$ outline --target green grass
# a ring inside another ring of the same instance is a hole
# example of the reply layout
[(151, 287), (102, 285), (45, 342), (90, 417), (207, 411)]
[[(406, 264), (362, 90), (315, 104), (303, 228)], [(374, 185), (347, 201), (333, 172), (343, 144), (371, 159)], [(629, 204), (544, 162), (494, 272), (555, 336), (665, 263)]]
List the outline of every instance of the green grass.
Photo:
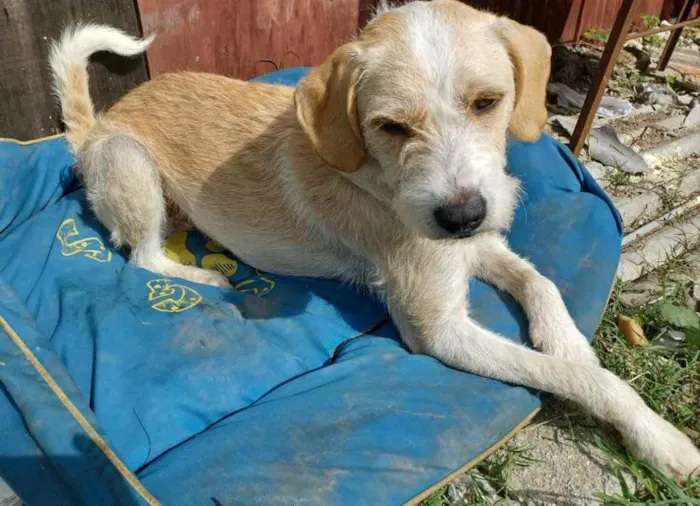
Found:
[(650, 29), (658, 27), (660, 24), (660, 18), (656, 16), (647, 14), (645, 14), (641, 16), (642, 21), (646, 29)]
[[(646, 14), (641, 16), (643, 24), (646, 29), (651, 29), (656, 28), (660, 26), (660, 19), (656, 16)], [(643, 40), (649, 43), (656, 47), (660, 47), (666, 42), (662, 37), (654, 33), (653, 35), (645, 37)]]
[[(669, 291), (668, 278), (671, 273), (677, 274), (687, 268), (682, 259), (673, 259), (657, 271), (661, 284), (659, 295), (666, 294), (656, 302), (640, 308), (625, 307), (619, 296), (623, 288), (620, 283), (616, 286), (597, 333), (594, 345), (603, 365), (608, 369), (629, 382), (650, 407), (691, 436), (696, 444), (700, 443), (700, 348), (686, 342), (677, 342), (669, 337), (669, 330), (677, 330), (662, 313), (661, 309), (664, 304), (672, 304), (682, 308), (686, 306), (688, 297), (684, 286), (678, 286)], [(611, 465), (617, 474), (623, 489), (622, 493), (614, 496), (598, 494), (598, 498), (606, 505), (616, 506), (649, 505), (700, 505), (700, 479), (693, 479), (685, 486), (680, 486), (652, 467), (632, 457), (618, 445), (605, 438), (599, 438), (598, 445), (610, 458)], [(633, 317), (642, 325), (650, 342), (650, 346), (634, 348), (628, 345), (617, 329), (617, 319), (621, 314)]]
[(593, 43), (599, 43), (606, 44), (609, 38), (610, 31), (606, 29), (590, 29), (585, 31), (583, 36), (586, 41)]
[(506, 506), (509, 502), (509, 480), (511, 472), (518, 467), (525, 467), (537, 461), (529, 456), (529, 448), (516, 445), (510, 442), (466, 473), (472, 484), (471, 489), (464, 501), (457, 503), (450, 502), (447, 492), (448, 486), (442, 487), (422, 502), (419, 506), (450, 506), (454, 504), (465, 504), (477, 506)]
[(664, 77), (666, 83), (671, 86), (674, 87), (678, 85), (681, 80), (682, 82), (682, 77), (678, 75), (669, 74)]
[[(660, 307), (666, 301), (676, 303), (680, 305), (685, 303), (680, 294), (674, 293), (649, 306), (637, 310), (625, 307), (617, 296), (622, 288), (618, 285), (605, 313), (594, 342), (597, 353), (605, 367), (630, 383), (650, 407), (674, 424), (700, 433), (700, 348), (675, 341), (668, 336), (668, 331), (672, 329), (661, 314)], [(651, 342), (650, 346), (635, 348), (628, 345), (617, 329), (617, 319), (620, 314), (635, 317), (644, 329), (647, 337)]]
[(615, 495), (610, 495), (601, 493), (595, 494), (604, 506), (669, 505), (675, 505), (700, 506), (700, 479), (693, 479), (681, 486), (656, 469), (630, 456), (625, 450), (605, 439), (596, 436), (596, 442), (599, 448), (609, 456), (611, 466), (622, 486), (622, 493)]
[(607, 181), (609, 186), (612, 190), (630, 185), (632, 174), (624, 171), (618, 167), (612, 167), (606, 169), (605, 176), (604, 176)]
[(644, 41), (650, 44), (655, 47), (660, 47), (664, 45), (665, 44), (665, 40), (660, 36), (656, 34), (655, 34), (645, 37), (644, 36)]

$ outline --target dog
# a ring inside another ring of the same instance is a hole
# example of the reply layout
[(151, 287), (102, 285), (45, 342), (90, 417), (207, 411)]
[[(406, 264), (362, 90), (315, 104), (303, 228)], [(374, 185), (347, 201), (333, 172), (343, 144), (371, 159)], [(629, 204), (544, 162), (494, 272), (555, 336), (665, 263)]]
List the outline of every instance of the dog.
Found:
[[(700, 468), (700, 454), (688, 437), (653, 412), (625, 382), (603, 368), (571, 318), (555, 285), (509, 249), (501, 233), (510, 226), (518, 196), (518, 181), (505, 172), (506, 134), (530, 142), (540, 137), (547, 118), (545, 99), (552, 50), (541, 33), (508, 19), (474, 9), (454, 0), (435, 0), (381, 8), (355, 40), (337, 49), (295, 87), (242, 82), (213, 74), (185, 72), (162, 75), (134, 89), (104, 114), (96, 115), (89, 95), (87, 65), (91, 54), (102, 50), (130, 57), (145, 52), (153, 38), (139, 40), (108, 26), (86, 25), (67, 30), (51, 48), (50, 60), (68, 139), (74, 150), (91, 209), (110, 232), (113, 245), (130, 248), (130, 262), (160, 274), (221, 287), (230, 286), (222, 274), (173, 262), (160, 250), (169, 218), (179, 215), (244, 261), (261, 270), (284, 275), (329, 278), (368, 286), (383, 298), (410, 351), (430, 355), (454, 368), (541, 390), (575, 402), (619, 431), (628, 449), (680, 481)], [(470, 277), (478, 277), (513, 295), (526, 311), (534, 350), (511, 342), (472, 321), (465, 292)]]

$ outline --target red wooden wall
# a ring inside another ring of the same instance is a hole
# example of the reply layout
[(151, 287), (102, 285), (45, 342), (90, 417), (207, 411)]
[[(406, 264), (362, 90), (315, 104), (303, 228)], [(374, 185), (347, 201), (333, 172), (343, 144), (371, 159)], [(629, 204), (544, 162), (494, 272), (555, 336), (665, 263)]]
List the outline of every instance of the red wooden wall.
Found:
[(318, 64), (335, 48), (348, 41), (358, 30), (358, 24), (366, 15), (363, 11), (369, 8), (370, 0), (138, 0), (143, 31), (146, 35), (157, 31), (158, 36), (147, 54), (151, 76), (175, 69), (206, 70), (245, 79), (274, 70), (274, 64), (262, 60), (270, 60), (283, 67)]
[[(283, 67), (318, 64), (335, 48), (348, 41), (365, 23), (371, 10), (378, 0), (137, 0), (144, 34), (158, 32), (158, 37), (147, 54), (151, 76), (172, 70), (185, 69), (208, 71), (246, 79), (275, 69), (272, 61)], [(462, 0), (469, 4), (509, 16), (523, 23), (531, 24), (547, 34), (551, 41), (571, 42), (577, 40), (587, 28), (611, 28), (622, 0)], [(663, 19), (677, 14), (683, 0), (642, 0), (638, 13), (660, 15)]]

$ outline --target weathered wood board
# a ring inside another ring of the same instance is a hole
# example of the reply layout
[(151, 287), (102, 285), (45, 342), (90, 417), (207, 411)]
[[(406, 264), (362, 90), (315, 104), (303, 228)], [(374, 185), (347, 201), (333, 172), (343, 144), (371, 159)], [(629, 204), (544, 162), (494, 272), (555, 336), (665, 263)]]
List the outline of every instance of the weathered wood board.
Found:
[[(10, 137), (26, 140), (59, 132), (61, 127), (56, 101), (53, 95), (47, 58), (49, 41), (58, 37), (65, 26), (77, 22), (94, 22), (111, 24), (136, 35), (140, 34), (135, 6), (133, 0), (0, 0), (0, 122), (0, 137)], [(113, 104), (126, 91), (147, 78), (147, 69), (144, 57), (128, 60), (108, 55), (98, 55), (90, 67), (91, 94), (98, 110)]]
[(358, 30), (358, 25), (366, 19), (368, 10), (377, 0), (138, 0), (144, 34), (156, 32), (158, 36), (148, 52), (149, 69), (153, 76), (169, 71), (185, 69), (213, 72), (244, 79), (275, 70), (275, 66), (287, 67), (319, 64), (335, 48), (350, 40)]

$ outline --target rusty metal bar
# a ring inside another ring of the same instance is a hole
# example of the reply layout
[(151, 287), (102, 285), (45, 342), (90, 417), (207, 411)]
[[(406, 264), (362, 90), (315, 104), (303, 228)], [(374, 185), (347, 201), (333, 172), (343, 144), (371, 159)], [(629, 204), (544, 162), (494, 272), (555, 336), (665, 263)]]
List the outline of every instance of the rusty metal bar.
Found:
[[(682, 28), (688, 26), (700, 24), (700, 17), (684, 22), (666, 26), (648, 30), (643, 32), (632, 33), (626, 37), (625, 42), (655, 34)], [(583, 41), (580, 38), (575, 40), (554, 42), (551, 43), (552, 47), (561, 46), (581, 45), (585, 45), (599, 50), (601, 48), (599, 44)]]
[(635, 13), (640, 0), (624, 0), (617, 14), (613, 28), (603, 53), (598, 72), (587, 95), (580, 115), (570, 141), (570, 147), (574, 155), (578, 156), (584, 144), (603, 95), (605, 91), (607, 83), (620, 51), (623, 46)]
[(700, 24), (700, 18), (697, 18), (683, 22), (660, 27), (644, 31), (645, 32), (637, 32), (627, 36), (626, 41), (632, 40), (664, 32), (682, 29), (684, 27), (693, 25)]
[[(659, 62), (657, 66), (657, 70), (662, 71), (666, 69), (678, 41), (682, 33), (682, 27), (672, 30), (660, 57)], [(695, 2), (695, 0), (685, 0), (678, 21), (682, 23), (686, 21), (690, 15), (692, 9)], [(700, 18), (691, 21), (700, 22)]]

